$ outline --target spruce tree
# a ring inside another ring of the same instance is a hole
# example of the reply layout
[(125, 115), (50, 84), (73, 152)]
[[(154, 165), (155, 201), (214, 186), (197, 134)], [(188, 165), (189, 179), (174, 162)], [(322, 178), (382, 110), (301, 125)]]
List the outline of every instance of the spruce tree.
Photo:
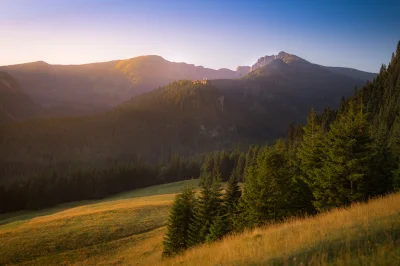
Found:
[(240, 176), (237, 176), (239, 182), (243, 182), (243, 177), (246, 164), (246, 158), (244, 154), (242, 152), (238, 159), (238, 162), (236, 167), (237, 169), (237, 174)]
[(191, 222), (193, 218), (193, 212), (195, 208), (196, 202), (195, 194), (191, 188), (185, 188), (181, 194), (177, 195), (174, 201), (169, 218), (167, 226), (167, 232), (163, 242), (164, 249), (163, 250), (163, 256), (171, 256), (180, 253), (186, 249), (189, 245), (189, 227)]
[(228, 229), (228, 224), (226, 215), (219, 215), (214, 218), (214, 219), (209, 231), (210, 231), (206, 238), (206, 242), (210, 243), (221, 239), (229, 232)]
[(318, 125), (316, 115), (313, 109), (309, 113), (307, 123), (303, 130), (304, 132), (302, 141), (297, 151), (298, 165), (299, 171), (300, 169), (299, 177), (308, 185), (312, 192), (314, 197), (317, 199), (324, 193), (324, 188), (320, 186), (318, 181), (319, 177), (319, 169), (321, 169), (323, 164), (323, 144), (324, 136), (321, 127)]
[(348, 103), (348, 111), (344, 114), (340, 114), (338, 118), (333, 124), (328, 134), (324, 149), (324, 157), (325, 161), (317, 179), (318, 188), (322, 188), (322, 192), (315, 195), (315, 205), (319, 210), (323, 210), (350, 204), (352, 202), (367, 199), (368, 186), (371, 182), (371, 175), (369, 167), (373, 156), (372, 141), (369, 134), (369, 128), (363, 108), (362, 104), (352, 99)]
[(212, 176), (215, 176), (218, 170), (221, 174), (221, 167), (220, 169), (221, 165), (220, 164), (221, 160), (221, 156), (223, 152), (224, 151), (216, 151), (215, 153), (214, 151), (213, 159), (213, 163)]
[(216, 176), (211, 180), (210, 175), (201, 177), (201, 189), (196, 210), (189, 231), (189, 242), (190, 246), (194, 246), (205, 242), (208, 234), (210, 233), (210, 228), (215, 218), (220, 215), (226, 215), (224, 209), (222, 202), (222, 195), (221, 176), (217, 166), (214, 170)]
[(246, 221), (248, 226), (256, 226), (268, 222), (277, 221), (290, 215), (290, 209), (287, 203), (290, 196), (292, 185), (292, 178), (290, 172), (289, 162), (286, 150), (286, 144), (282, 141), (278, 141), (273, 147), (266, 147), (260, 150), (257, 157), (257, 162), (256, 166), (249, 169), (245, 184), (241, 202), (244, 212), (240, 217)]
[(215, 174), (211, 187), (211, 216), (215, 217), (223, 211), (222, 186), (221, 181), (222, 183), (222, 177), (220, 171), (219, 173), (219, 169), (215, 169)]
[(202, 185), (201, 182), (202, 182), (210, 176), (212, 175), (212, 172), (214, 168), (214, 159), (212, 155), (213, 154), (207, 154), (201, 167), (200, 182), (200, 186)]
[[(219, 216), (224, 218), (225, 220), (226, 214), (226, 206), (224, 205), (223, 194), (222, 192), (223, 190), (221, 182), (222, 182), (222, 178), (220, 172), (216, 169), (215, 171), (216, 175), (214, 176), (213, 181), (211, 188), (211, 201), (209, 213), (210, 219), (212, 224), (216, 218), (217, 217)], [(210, 232), (210, 228), (208, 228), (207, 233), (208, 235)]]
[(370, 165), (371, 177), (369, 181), (366, 185), (366, 192), (369, 197), (373, 197), (378, 195), (382, 195), (386, 193), (392, 189), (392, 184), (393, 174), (392, 170), (396, 167), (395, 159), (392, 152), (389, 147), (387, 135), (388, 130), (385, 124), (381, 124), (379, 128), (374, 132), (373, 141), (372, 147), (374, 151)]
[(237, 173), (237, 169), (232, 172), (232, 173), (229, 180), (224, 197), (225, 208), (226, 208), (227, 219), (229, 230), (233, 230), (233, 219), (237, 212), (237, 206), (239, 202), (239, 198), (241, 197), (241, 193), (237, 178), (238, 174)]
[(211, 185), (212, 185), (210, 172), (209, 174), (203, 174), (200, 179), (200, 185), (201, 189), (200, 193), (194, 214), (189, 229), (189, 246), (194, 246), (202, 243), (205, 241), (207, 233), (208, 233), (208, 229), (211, 225), (211, 220), (209, 214), (211, 203), (212, 192), (211, 191)]
[[(399, 104), (399, 111), (390, 131), (388, 142), (389, 147), (396, 161), (400, 159), (400, 102)], [(399, 89), (399, 94), (400, 92), (400, 87)]]
[[(235, 209), (235, 212), (232, 218), (232, 222), (231, 226), (232, 226), (231, 230), (237, 232), (241, 232), (246, 228), (250, 226), (246, 212), (246, 204), (247, 204), (243, 199), (243, 197), (240, 197), (237, 205)], [(244, 188), (242, 194), (246, 193), (244, 192), (245, 188)]]

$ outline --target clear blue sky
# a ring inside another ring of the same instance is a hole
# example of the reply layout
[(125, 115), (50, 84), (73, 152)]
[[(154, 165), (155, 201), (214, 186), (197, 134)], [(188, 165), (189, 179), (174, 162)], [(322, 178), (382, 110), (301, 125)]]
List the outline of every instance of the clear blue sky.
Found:
[(0, 65), (42, 60), (50, 63), (65, 64), (76, 64), (129, 58), (141, 55), (156, 54), (172, 61), (181, 61), (214, 68), (224, 67), (234, 69), (239, 65), (251, 65), (261, 56), (277, 53), (282, 50), (322, 65), (351, 67), (368, 71), (378, 71), (382, 62), (387, 64), (400, 38), (400, 1), (367, 1), (327, 1), (317, 0), (313, 1), (301, 0), (286, 1), (270, 0), (257, 1), (211, 0), (29, 0), (1, 0), (0, 11)]

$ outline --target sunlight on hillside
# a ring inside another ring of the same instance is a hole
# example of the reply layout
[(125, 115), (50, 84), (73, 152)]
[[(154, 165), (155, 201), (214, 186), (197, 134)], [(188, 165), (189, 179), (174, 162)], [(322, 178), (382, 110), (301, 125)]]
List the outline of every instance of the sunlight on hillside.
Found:
[[(21, 262), (39, 265), (57, 264), (60, 262), (81, 263), (83, 259), (91, 259), (90, 265), (104, 260), (115, 261), (117, 256), (125, 257), (128, 251), (134, 249), (135, 253), (129, 252), (130, 255), (140, 253), (141, 258), (146, 258), (146, 252), (154, 252), (154, 258), (159, 259), (162, 246), (162, 238), (169, 211), (169, 207), (176, 193), (180, 191), (184, 185), (197, 185), (197, 179), (146, 188), (120, 194), (109, 199), (90, 202), (83, 202), (81, 206), (76, 203), (55, 208), (36, 212), (16, 213), (15, 218), (11, 215), (1, 217), (0, 224), (0, 265), (9, 262), (16, 263)], [(156, 249), (146, 248), (146, 245), (156, 245)]]
[(195, 248), (176, 258), (161, 262), (167, 265), (309, 265), (374, 265), (395, 265), (393, 261), (400, 261), (400, 193), (374, 200), (367, 204), (356, 204), (348, 209), (336, 209), (328, 213), (322, 214), (312, 218), (291, 220), (285, 223), (252, 230), (236, 236), (227, 237), (220, 242)]
[(176, 258), (168, 259), (161, 259), (162, 243), (169, 212), (169, 207), (176, 193), (186, 184), (196, 184), (196, 180), (191, 180), (147, 188), (121, 194), (104, 200), (89, 202), (78, 205), (56, 209), (48, 213), (38, 212), (38, 217), (31, 212), (24, 215), (20, 213), (15, 217), (7, 217), (8, 223), (3, 220), (0, 229), (1, 244), (0, 253), (0, 264), (8, 262), (35, 265), (54, 265), (59, 264), (86, 265), (102, 264), (147, 265), (260, 265), (292, 263), (299, 266), (301, 262), (311, 265), (322, 265), (332, 263), (346, 265), (357, 263), (363, 265), (370, 261), (375, 262), (384, 262), (388, 265), (396, 259), (400, 258), (400, 193), (371, 201), (367, 204), (357, 204), (348, 209), (339, 209), (311, 218), (290, 220), (286, 223), (259, 228), (237, 235), (228, 237), (220, 242), (195, 248)]

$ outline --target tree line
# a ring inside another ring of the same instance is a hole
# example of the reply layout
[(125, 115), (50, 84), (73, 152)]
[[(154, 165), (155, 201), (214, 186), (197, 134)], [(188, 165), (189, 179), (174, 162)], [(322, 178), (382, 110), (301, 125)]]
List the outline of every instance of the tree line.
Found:
[(65, 170), (64, 168), (38, 172), (31, 175), (26, 174), (16, 178), (0, 183), (0, 213), (9, 212), (28, 209), (35, 210), (53, 206), (62, 203), (84, 200), (99, 199), (118, 193), (134, 189), (155, 185), (179, 181), (192, 178), (197, 178), (200, 173), (200, 168), (201, 162), (200, 158), (184, 158), (175, 154), (169, 163), (152, 166), (139, 159), (135, 161), (123, 163), (117, 163), (103, 168), (97, 167), (90, 167), (86, 168)]
[[(388, 67), (383, 65), (376, 79), (368, 83), (360, 90), (355, 90), (354, 96), (342, 100), (338, 111), (327, 107), (321, 112), (310, 111), (305, 125), (290, 125), (286, 139), (277, 141), (272, 145), (250, 147), (244, 159), (234, 161), (225, 193), (222, 192), (220, 167), (215, 167), (215, 160), (206, 158), (202, 166), (199, 195), (197, 196), (192, 188), (185, 188), (183, 192), (177, 196), (172, 207), (164, 241), (164, 256), (170, 256), (181, 253), (186, 249), (200, 244), (217, 240), (230, 233), (240, 231), (267, 223), (279, 222), (288, 217), (310, 215), (325, 211), (400, 190), (400, 41)], [(244, 181), (243, 187), (239, 190), (238, 180)]]
[(140, 158), (127, 162), (117, 163), (104, 167), (68, 168), (64, 165), (46, 170), (22, 174), (18, 177), (0, 182), (0, 213), (22, 210), (35, 210), (53, 206), (62, 203), (84, 200), (100, 199), (114, 194), (144, 187), (180, 181), (199, 177), (201, 172), (208, 171), (207, 169), (217, 169), (222, 173), (221, 177), (224, 181), (228, 180), (232, 169), (238, 165), (244, 165), (244, 153), (237, 149), (230, 151), (218, 151), (201, 156), (188, 158), (175, 154), (168, 163), (160, 163), (156, 165), (150, 165)]

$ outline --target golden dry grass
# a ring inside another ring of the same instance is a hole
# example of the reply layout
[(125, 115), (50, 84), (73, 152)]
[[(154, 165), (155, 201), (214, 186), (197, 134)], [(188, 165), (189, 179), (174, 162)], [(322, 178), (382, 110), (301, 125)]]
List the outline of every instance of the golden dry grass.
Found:
[(106, 200), (85, 203), (81, 206), (64, 207), (51, 210), (47, 215), (45, 211), (39, 212), (41, 216), (20, 213), (15, 217), (9, 215), (5, 218), (8, 222), (0, 226), (0, 264), (51, 265), (207, 265), (399, 265), (400, 257), (400, 193), (374, 200), (366, 204), (357, 204), (349, 208), (336, 210), (306, 219), (293, 219), (281, 224), (268, 226), (245, 232), (239, 235), (230, 236), (219, 242), (195, 248), (180, 256), (170, 259), (161, 259), (162, 245), (169, 208), (176, 192), (183, 187), (183, 182), (155, 187), (122, 194)]
[[(183, 182), (152, 187), (121, 194), (105, 200), (87, 202), (67, 204), (54, 208), (37, 212), (22, 212), (4, 215), (0, 223), (0, 265), (20, 263), (42, 265), (69, 264), (98, 264), (102, 262), (106, 264), (117, 263), (124, 260), (125, 254), (129, 254), (129, 260), (133, 263), (139, 259), (146, 258), (146, 254), (150, 254), (152, 250), (156, 252), (154, 256), (159, 261), (165, 227), (169, 212), (169, 207), (176, 193), (180, 191), (185, 184), (193, 185), (197, 183), (196, 179)], [(154, 250), (153, 245), (157, 246)]]
[(394, 194), (386, 197), (373, 200), (366, 204), (356, 204), (346, 209), (338, 209), (317, 216), (304, 219), (293, 219), (281, 224), (268, 226), (249, 231), (239, 235), (228, 237), (219, 242), (192, 249), (180, 256), (169, 260), (162, 261), (162, 265), (400, 265), (400, 194)]

